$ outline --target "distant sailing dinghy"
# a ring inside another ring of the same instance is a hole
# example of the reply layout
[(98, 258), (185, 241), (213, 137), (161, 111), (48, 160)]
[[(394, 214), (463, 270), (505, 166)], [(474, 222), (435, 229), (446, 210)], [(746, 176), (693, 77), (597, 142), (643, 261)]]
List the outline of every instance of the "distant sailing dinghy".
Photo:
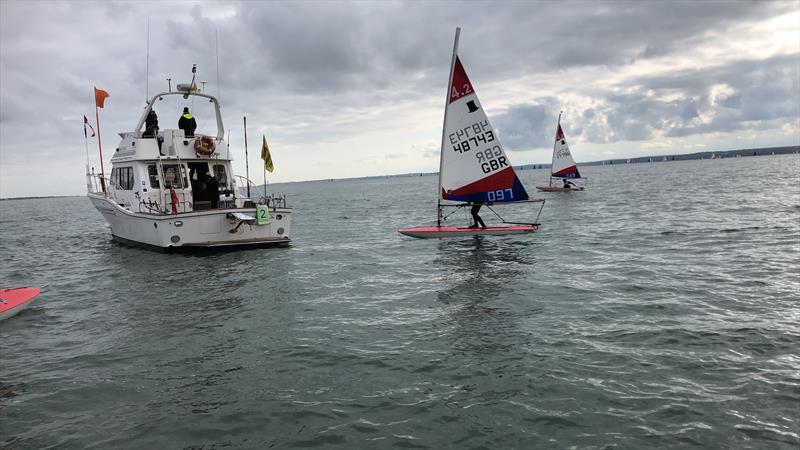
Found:
[(561, 192), (580, 191), (584, 190), (584, 186), (574, 186), (564, 187), (564, 183), (561, 185), (553, 185), (553, 179), (579, 179), (581, 177), (575, 162), (571, 154), (562, 129), (560, 125), (561, 112), (559, 116), (556, 135), (554, 143), (553, 155), (551, 169), (551, 174), (548, 186), (537, 186), (538, 190), (546, 192)]
[(406, 228), (398, 230), (402, 234), (419, 238), (438, 238), (471, 235), (502, 235), (532, 233), (539, 229), (540, 224), (507, 222), (497, 215), (507, 225), (478, 228), (463, 226), (442, 226), (450, 214), (443, 216), (443, 208), (449, 207), (458, 209), (478, 203), (487, 205), (488, 209), (497, 214), (490, 206), (499, 203), (522, 202), (541, 202), (543, 208), (544, 200), (530, 200), (486, 115), (457, 54), (460, 28), (456, 28), (455, 39), (445, 109), (440, 160), (437, 226)]

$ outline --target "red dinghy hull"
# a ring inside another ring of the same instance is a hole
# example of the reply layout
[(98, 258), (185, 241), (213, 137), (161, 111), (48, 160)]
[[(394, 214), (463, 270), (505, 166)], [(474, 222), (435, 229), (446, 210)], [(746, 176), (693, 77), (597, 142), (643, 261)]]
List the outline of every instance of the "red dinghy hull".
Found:
[(567, 188), (551, 186), (537, 186), (536, 188), (541, 191), (548, 192), (560, 192), (579, 191), (583, 191), (585, 187)]
[(439, 238), (454, 237), (476, 235), (504, 235), (532, 233), (538, 230), (538, 225), (514, 225), (512, 226), (492, 226), (485, 228), (458, 227), (454, 226), (432, 227), (420, 227), (400, 229), (398, 233), (417, 238)]
[(24, 287), (20, 288), (0, 289), (0, 321), (7, 319), (15, 315), (27, 307), (40, 293), (40, 288), (32, 288)]

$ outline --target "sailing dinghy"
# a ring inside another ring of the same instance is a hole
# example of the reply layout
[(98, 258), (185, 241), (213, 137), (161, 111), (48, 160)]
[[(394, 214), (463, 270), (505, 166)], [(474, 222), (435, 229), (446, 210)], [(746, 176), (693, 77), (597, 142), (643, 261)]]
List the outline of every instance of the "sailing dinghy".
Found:
[(571, 154), (562, 129), (560, 124), (561, 112), (559, 115), (557, 129), (554, 144), (553, 155), (551, 167), (551, 173), (548, 186), (537, 186), (538, 190), (546, 192), (561, 192), (580, 191), (584, 190), (584, 186), (568, 186), (568, 187), (553, 185), (553, 179), (579, 179), (581, 177), (576, 164)]
[[(540, 223), (505, 222), (492, 208), (493, 204), (517, 202), (541, 202), (544, 207), (544, 199), (530, 200), (484, 111), (473, 87), (458, 56), (459, 27), (456, 31), (446, 100), (440, 157), (439, 188), (437, 203), (437, 226), (431, 226), (399, 229), (401, 234), (419, 238), (437, 238), (472, 235), (500, 235), (532, 233), (539, 229)], [(443, 226), (443, 221), (457, 209), (481, 203), (500, 218), (505, 225), (481, 228), (464, 226)], [(449, 215), (442, 215), (445, 207), (456, 208)]]

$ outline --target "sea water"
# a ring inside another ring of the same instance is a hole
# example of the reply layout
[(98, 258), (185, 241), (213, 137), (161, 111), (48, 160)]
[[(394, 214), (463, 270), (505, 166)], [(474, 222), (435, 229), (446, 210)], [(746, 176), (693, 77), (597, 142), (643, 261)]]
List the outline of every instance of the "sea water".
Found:
[[(0, 286), (40, 286), (43, 292), (32, 307), (0, 325), (0, 446), (16, 449), (67, 448), (330, 448), (349, 449), (716, 448), (797, 449), (800, 444), (800, 188), (798, 155), (582, 167), (588, 185), (584, 192), (538, 194), (534, 186), (548, 183), (546, 170), (520, 171), (530, 196), (547, 198), (536, 235), (420, 240), (398, 235), (397, 228), (435, 223), (437, 176), (293, 183), (269, 187), (285, 194), (294, 209), (292, 247), (194, 254), (166, 254), (114, 243), (102, 218), (85, 197), (0, 201)], [(507, 221), (535, 220), (538, 203), (492, 206)], [(464, 209), (450, 216), (448, 224), (468, 224)], [(499, 221), (487, 207), (480, 212), (488, 225)]]

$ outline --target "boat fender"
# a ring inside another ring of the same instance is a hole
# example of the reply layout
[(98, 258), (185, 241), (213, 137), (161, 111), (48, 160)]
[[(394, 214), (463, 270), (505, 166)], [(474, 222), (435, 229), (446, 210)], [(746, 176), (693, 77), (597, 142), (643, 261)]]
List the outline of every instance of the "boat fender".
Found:
[(210, 155), (214, 153), (215, 149), (215, 145), (214, 141), (211, 137), (207, 136), (202, 136), (194, 140), (194, 147), (197, 154), (204, 155)]

